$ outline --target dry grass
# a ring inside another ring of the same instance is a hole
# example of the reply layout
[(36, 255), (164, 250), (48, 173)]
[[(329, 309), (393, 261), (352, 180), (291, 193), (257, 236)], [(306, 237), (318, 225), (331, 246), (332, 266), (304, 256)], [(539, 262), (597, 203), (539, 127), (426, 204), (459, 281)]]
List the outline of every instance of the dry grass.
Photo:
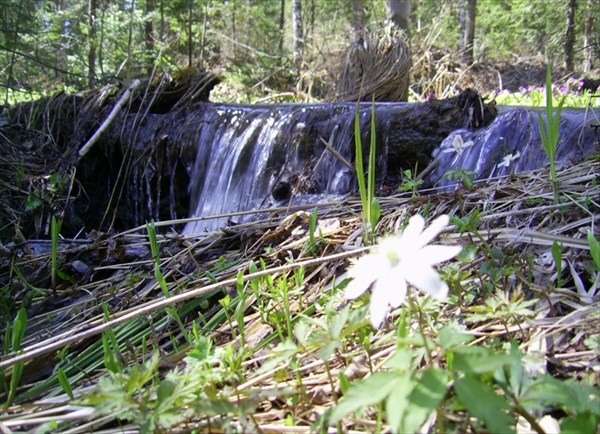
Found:
[(408, 100), (408, 87), (411, 65), (411, 55), (409, 45), (403, 32), (396, 29), (391, 25), (376, 34), (367, 33), (355, 41), (347, 51), (343, 67), (336, 88), (335, 101), (362, 101), (397, 102)]
[[(219, 311), (218, 299), (235, 286), (239, 269), (247, 280), (261, 276), (282, 277), (301, 267), (306, 271), (302, 293), (291, 298), (291, 313), (294, 318), (303, 311), (318, 319), (325, 313), (323, 309), (306, 310), (322, 301), (336, 286), (348, 265), (349, 258), (364, 252), (361, 236), (360, 203), (352, 198), (341, 202), (319, 206), (319, 222), (328, 226), (314, 255), (309, 248), (308, 214), (299, 208), (289, 217), (281, 218), (285, 210), (263, 210), (270, 218), (208, 234), (199, 241), (168, 232), (160, 236), (161, 266), (172, 295), (165, 299), (152, 272), (145, 227), (113, 235), (101, 234), (85, 239), (64, 241), (64, 268), (78, 260), (88, 266), (76, 285), (66, 283), (53, 294), (38, 295), (31, 300), (27, 337), (22, 355), (5, 355), (0, 362), (3, 370), (20, 360), (27, 361), (26, 376), (20, 389), (22, 394), (40, 384), (36, 371), (47, 377), (57, 362), (55, 353), (67, 348), (72, 355), (85, 353), (104, 330), (145, 318), (168, 305), (178, 306), (207, 294), (216, 294), (208, 304), (195, 306), (194, 312), (181, 317), (188, 328), (199, 312), (208, 320)], [(410, 216), (425, 209), (430, 219), (441, 214), (465, 216), (476, 210), (483, 216), (478, 229), (481, 239), (450, 228), (443, 236), (444, 242), (458, 242), (464, 245), (484, 243), (499, 250), (518, 267), (495, 288), (496, 294), (518, 295), (535, 300), (535, 318), (507, 323), (496, 318), (467, 324), (468, 333), (477, 337), (476, 343), (517, 341), (524, 352), (542, 357), (545, 370), (558, 378), (593, 378), (598, 386), (599, 354), (583, 345), (584, 339), (600, 335), (598, 284), (587, 292), (577, 288), (575, 275), (589, 278), (589, 247), (585, 236), (589, 229), (598, 227), (600, 162), (590, 161), (559, 172), (559, 184), (564, 202), (554, 206), (552, 188), (545, 170), (494, 180), (469, 191), (442, 192), (431, 190), (414, 199), (402, 194), (381, 198), (383, 217), (377, 229), (380, 234), (398, 231)], [(268, 433), (309, 432), (312, 424), (339, 399), (339, 372), (344, 372), (351, 380), (361, 378), (381, 366), (393, 352), (396, 344), (392, 325), (372, 337), (370, 354), (352, 345), (323, 362), (313, 350), (298, 354), (298, 372), (283, 364), (267, 371), (261, 369), (280, 337), (258, 309), (270, 301), (251, 297), (247, 300), (244, 317), (248, 348), (263, 342), (269, 343), (244, 362), (244, 377), (235, 385), (237, 393), (254, 403), (250, 420), (235, 419), (228, 429), (254, 430)], [(138, 432), (138, 426), (116, 426), (113, 416), (90, 416), (88, 410), (72, 403), (57, 385), (6, 410), (0, 417), (0, 430), (32, 430), (48, 421), (62, 421), (63, 432)], [(460, 268), (482, 278), (462, 282), (463, 293), (454, 294), (462, 301), (439, 306), (439, 323), (467, 317), (468, 312), (485, 302), (482, 276), (475, 270), (487, 259), (480, 249), (472, 262), (460, 264)], [(182, 365), (189, 347), (173, 348), (173, 340), (182, 342), (178, 328), (171, 323), (155, 324), (148, 341), (160, 350), (162, 370)], [(12, 260), (24, 270), (47, 266), (48, 254), (36, 253), (28, 243), (17, 247)], [(240, 335), (225, 320), (209, 333), (219, 348), (240, 347)], [(563, 244), (565, 265), (564, 285), (557, 287), (556, 270), (547, 254), (555, 240)], [(169, 432), (220, 432), (211, 418), (198, 418)], [(90, 391), (99, 378), (99, 369), (89, 369), (84, 378), (72, 385), (77, 397)], [(376, 414), (368, 412), (344, 426), (347, 431), (375, 429)], [(27, 291), (3, 257), (3, 283), (23, 287), (15, 296), (18, 306)], [(251, 276), (248, 261), (264, 260), (265, 269)], [(123, 357), (131, 364), (140, 361), (141, 354), (134, 349)], [(302, 400), (286, 399), (298, 394), (297, 372), (302, 375)], [(109, 305), (112, 320), (104, 322), (101, 303)], [(289, 414), (294, 415), (294, 427), (282, 423)], [(467, 293), (477, 294), (470, 302), (462, 296)], [(161, 222), (164, 227), (186, 222)], [(465, 417), (458, 414), (446, 416), (451, 419)]]

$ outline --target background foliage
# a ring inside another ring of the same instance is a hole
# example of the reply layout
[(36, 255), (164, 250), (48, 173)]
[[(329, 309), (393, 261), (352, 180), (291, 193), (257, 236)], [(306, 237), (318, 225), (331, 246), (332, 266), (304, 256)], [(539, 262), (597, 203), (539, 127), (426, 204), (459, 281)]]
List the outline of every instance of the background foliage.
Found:
[[(331, 90), (343, 59), (344, 51), (355, 37), (352, 25), (354, 3), (346, 0), (301, 0), (304, 49), (299, 70), (292, 61), (294, 47), (292, 21), (292, 0), (121, 0), (117, 1), (101, 0), (2, 0), (0, 18), (0, 80), (2, 103), (9, 103), (64, 89), (80, 89), (110, 82), (122, 82), (150, 73), (152, 69), (172, 71), (188, 66), (226, 73), (229, 85), (259, 93), (271, 91), (304, 93), (313, 98), (324, 98)], [(566, 28), (565, 15), (570, 0), (478, 0), (475, 40), (475, 62), (514, 62), (527, 57), (536, 57), (559, 64), (562, 60)], [(411, 42), (416, 56), (434, 48), (447, 52), (457, 52), (460, 36), (460, 14), (464, 0), (413, 0)], [(600, 16), (600, 2), (575, 0), (575, 63), (579, 68), (584, 62), (584, 36), (586, 16)], [(387, 17), (387, 3), (383, 0), (361, 0), (369, 28), (381, 27)], [(599, 49), (596, 45), (592, 60), (597, 66)], [(594, 43), (600, 42), (596, 33)]]

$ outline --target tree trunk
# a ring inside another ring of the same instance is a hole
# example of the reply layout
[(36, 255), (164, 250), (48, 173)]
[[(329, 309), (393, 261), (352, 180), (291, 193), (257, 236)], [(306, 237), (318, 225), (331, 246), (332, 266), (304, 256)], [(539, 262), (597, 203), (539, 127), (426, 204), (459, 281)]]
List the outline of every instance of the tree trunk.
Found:
[(104, 38), (104, 34), (105, 14), (107, 6), (104, 2), (100, 3), (101, 8), (100, 21), (99, 32), (100, 30), (100, 35), (97, 48), (97, 61), (100, 73), (100, 76), (104, 76), (104, 56), (103, 52)]
[(279, 33), (278, 50), (281, 55), (283, 52), (284, 33), (285, 23), (285, 0), (280, 0), (280, 6), (279, 29)]
[(205, 56), (206, 34), (207, 29), (208, 11), (208, 2), (206, 1), (204, 5), (203, 19), (202, 24), (202, 31), (200, 45), (200, 63), (204, 68), (205, 60)]
[[(68, 69), (67, 42), (69, 30), (69, 25), (68, 21), (65, 17), (62, 21), (61, 31), (58, 44), (56, 44), (56, 81), (62, 83), (67, 83), (68, 77), (66, 72)], [(55, 11), (59, 14), (63, 13), (64, 8), (63, 1), (58, 0), (55, 4)], [(15, 28), (15, 39), (18, 35), (19, 30), (18, 26), (19, 22)], [(12, 72), (12, 61), (10, 67), (10, 72)]]
[(232, 43), (231, 41), (232, 47), (232, 55), (234, 59), (237, 57), (237, 43), (236, 45), (237, 40), (236, 21), (236, 17), (237, 7), (236, 0), (233, 0), (231, 8), (232, 10), (232, 31), (231, 35)]
[(96, 70), (97, 48), (97, 0), (89, 0), (88, 6), (89, 26), (89, 41), (88, 64), (88, 87), (91, 89), (96, 86)]
[(594, 0), (587, 0), (586, 16), (585, 20), (584, 43), (584, 53), (585, 57), (584, 61), (583, 70), (586, 72), (590, 72), (593, 68), (593, 64), (592, 60), (593, 56), (593, 49), (594, 25), (594, 17), (593, 12)]
[(389, 0), (387, 2), (390, 19), (397, 27), (405, 31), (407, 35), (410, 35), (410, 17), (412, 6), (412, 0)]
[(192, 24), (194, 4), (194, 0), (188, 0), (188, 67), (192, 68), (193, 62), (193, 53)]
[(564, 49), (564, 53), (565, 57), (564, 64), (567, 72), (572, 72), (574, 68), (573, 61), (574, 54), (575, 36), (575, 13), (577, 1), (575, 0), (568, 0), (567, 20), (565, 42)]
[(153, 15), (155, 8), (155, 4), (154, 0), (146, 0), (145, 5), (145, 13), (144, 28), (145, 38), (146, 60), (148, 75), (151, 74), (155, 63), (154, 60), (154, 38)]
[(293, 60), (299, 72), (301, 68), (303, 55), (304, 42), (303, 35), (302, 10), (301, 0), (293, 0), (293, 16), (294, 38), (294, 43)]
[(352, 25), (354, 32), (355, 38), (359, 39), (358, 38), (363, 35), (364, 31), (365, 24), (366, 18), (363, 0), (352, 0), (352, 13), (353, 11), (352, 20)]
[(165, 41), (165, 17), (164, 4), (164, 0), (160, 0), (160, 41), (163, 42)]
[(133, 52), (133, 30), (134, 20), (135, 4), (135, 0), (132, 0), (130, 16), (129, 25), (128, 40), (128, 44), (127, 53), (128, 51), (127, 59), (126, 80), (129, 81), (132, 76)]
[(460, 44), (460, 49), (462, 53), (463, 61), (468, 64), (472, 64), (474, 60), (474, 44), (475, 24), (477, 0), (463, 0), (461, 7), (461, 24), (462, 32)]
[(309, 2), (308, 25), (308, 29), (305, 30), (305, 43), (304, 45), (308, 44), (312, 44), (312, 39), (314, 34), (315, 20), (316, 4), (316, 0), (308, 0)]

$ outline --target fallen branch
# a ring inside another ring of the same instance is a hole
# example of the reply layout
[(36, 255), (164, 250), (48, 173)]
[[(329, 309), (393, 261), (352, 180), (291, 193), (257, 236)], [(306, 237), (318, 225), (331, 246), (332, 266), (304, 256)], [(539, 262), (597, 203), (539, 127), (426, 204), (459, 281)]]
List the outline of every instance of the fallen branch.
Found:
[(141, 84), (141, 80), (135, 79), (128, 88), (123, 94), (107, 118), (97, 130), (94, 134), (85, 144), (79, 151), (79, 158), (83, 157), (97, 141), (102, 133), (109, 127), (121, 109), (129, 100), (134, 90), (138, 88)]

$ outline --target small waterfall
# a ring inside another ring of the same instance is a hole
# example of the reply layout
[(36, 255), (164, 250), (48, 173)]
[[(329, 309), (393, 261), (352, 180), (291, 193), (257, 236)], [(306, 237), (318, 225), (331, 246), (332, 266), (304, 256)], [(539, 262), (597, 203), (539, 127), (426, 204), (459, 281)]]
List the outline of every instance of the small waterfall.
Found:
[[(322, 143), (326, 140), (346, 161), (353, 161), (351, 150), (353, 145), (354, 105), (342, 105), (333, 109), (325, 105), (300, 106), (296, 104), (272, 107), (218, 106), (207, 112), (199, 137), (197, 157), (191, 169), (190, 184), (191, 211), (193, 216), (216, 216), (279, 205), (287, 205), (296, 192), (339, 196), (351, 192), (353, 187), (351, 170)], [(196, 234), (222, 227), (229, 223), (230, 218), (225, 216), (192, 222), (186, 225), (183, 233)], [(243, 216), (230, 219), (236, 222), (244, 221)]]
[[(190, 216), (205, 218), (186, 224), (184, 234), (199, 234), (233, 223), (245, 222), (251, 218), (239, 215), (228, 217), (233, 213), (310, 201), (327, 196), (339, 197), (356, 191), (353, 169), (348, 166), (326, 146), (324, 142), (350, 164), (354, 164), (354, 122), (356, 104), (296, 104), (265, 106), (243, 106), (208, 104), (199, 112), (186, 116), (183, 143), (195, 143), (195, 157), (186, 162), (190, 180)], [(548, 161), (541, 144), (537, 110), (504, 107), (490, 125), (477, 130), (458, 128), (464, 120), (456, 118), (454, 127), (449, 126), (455, 114), (434, 107), (422, 116), (424, 104), (381, 103), (375, 105), (378, 154), (377, 178), (380, 184), (398, 185), (404, 169), (425, 168), (432, 158), (437, 158), (440, 164), (425, 178), (428, 185), (453, 185), (443, 177), (450, 170), (468, 170), (476, 172), (475, 178), (486, 178), (544, 167)], [(571, 164), (597, 152), (597, 137), (582, 111), (564, 110), (561, 123), (561, 139), (557, 154), (558, 166)], [(360, 104), (364, 156), (368, 155), (371, 104)], [(452, 145), (459, 135), (463, 142), (473, 144), (456, 153)]]

